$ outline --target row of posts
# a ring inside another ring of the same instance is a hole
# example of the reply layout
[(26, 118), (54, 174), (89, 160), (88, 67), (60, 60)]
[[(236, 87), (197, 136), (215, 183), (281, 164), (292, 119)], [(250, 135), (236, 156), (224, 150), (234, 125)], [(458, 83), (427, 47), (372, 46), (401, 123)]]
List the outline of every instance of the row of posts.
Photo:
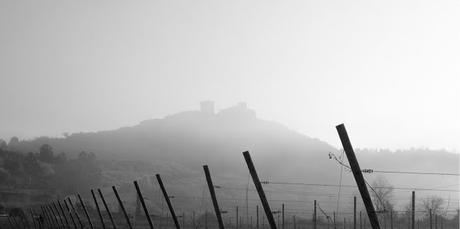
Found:
[[(57, 227), (70, 227), (72, 224), (76, 229), (78, 224), (81, 228), (85, 225), (81, 220), (81, 216), (75, 211), (75, 207), (70, 198), (62, 202), (58, 201), (41, 207), (44, 216), (47, 223), (52, 226)], [(278, 215), (278, 223), (278, 227), (285, 229), (285, 206), (283, 203), (282, 206), (281, 211), (273, 211), (273, 213)], [(100, 208), (93, 190), (91, 191), (100, 220), (103, 229), (105, 226)], [(108, 210), (107, 205), (100, 189), (98, 191), (110, 219), (113, 228), (116, 228), (112, 215)], [(333, 211), (333, 219), (326, 215), (327, 221), (327, 228), (330, 228), (330, 223), (334, 227), (332, 228), (337, 229), (336, 217), (336, 213)], [(313, 216), (313, 228), (317, 229), (317, 200), (314, 201)], [(353, 229), (357, 229), (356, 197), (354, 197), (353, 218)], [(93, 225), (91, 219), (87, 213), (86, 208), (80, 196), (78, 194), (78, 198), (82, 206), (88, 220), (88, 224), (92, 229)], [(239, 209), (236, 205), (236, 217), (235, 228), (239, 229), (241, 225), (241, 218), (239, 215)], [(16, 228), (27, 226), (27, 222), (21, 222), (20, 225), (13, 216), (13, 222), (9, 222)], [(437, 214), (433, 217), (430, 211), (430, 228), (433, 228), (432, 222), (434, 218), (434, 228), (437, 229)], [(365, 221), (362, 220), (362, 213), (360, 210), (359, 215), (359, 229), (366, 228)], [(256, 229), (259, 229), (259, 210), (257, 205), (256, 208)], [(393, 220), (393, 213), (390, 211), (390, 228), (394, 229)], [(297, 229), (295, 214), (292, 218), (292, 228)], [(185, 227), (185, 215), (183, 212), (182, 219), (182, 226)], [(70, 221), (67, 218), (64, 209), (68, 209)], [(195, 212), (193, 212), (193, 228), (195, 228)], [(414, 220), (411, 220), (410, 228), (414, 228), (415, 224)], [(205, 214), (205, 228), (207, 228), (207, 214)], [(346, 218), (344, 218), (343, 228), (346, 228)], [(412, 210), (411, 219), (413, 219), (414, 213)], [(251, 218), (251, 229), (252, 227), (252, 216)], [(71, 208), (74, 212), (74, 214), (71, 213)], [(33, 216), (33, 211), (31, 208), (31, 212)], [(279, 219), (281, 213), (281, 222)], [(442, 229), (442, 220), (441, 223), (441, 229)], [(138, 185), (136, 189), (138, 191)]]
[[(70, 228), (72, 224), (75, 229), (79, 228), (86, 228), (81, 218), (77, 212), (70, 198), (64, 200), (41, 206), (41, 216), (37, 223), (34, 219), (34, 228)], [(364, 202), (370, 223), (373, 229), (380, 229), (379, 221), (363, 179), (361, 171), (344, 126), (340, 124), (337, 129), (355, 177), (359, 189)], [(271, 210), (261, 183), (250, 155), (248, 151), (244, 151), (243, 155), (254, 184), (258, 193), (266, 218), (271, 229), (277, 229), (273, 214), (280, 214)], [(222, 217), (222, 212), (219, 207), (210, 171), (206, 164), (203, 167), (214, 209), (220, 229), (225, 229)], [(171, 214), (176, 229), (180, 229), (180, 225), (163, 183), (159, 174), (156, 176)], [(154, 226), (138, 184), (135, 180), (134, 183), (139, 201), (140, 201), (150, 228), (154, 229)], [(122, 201), (114, 185), (112, 189), (116, 197), (126, 222), (127, 228), (132, 229), (133, 227)], [(107, 205), (100, 189), (98, 189), (98, 192), (110, 219), (112, 228), (116, 229), (117, 226)], [(83, 201), (80, 195), (76, 194), (78, 198), (86, 216), (89, 228), (94, 229), (94, 225)], [(411, 229), (415, 229), (415, 192), (412, 192), (412, 199)], [(106, 228), (94, 191), (91, 191), (98, 213), (100, 222), (103, 229)], [(317, 229), (317, 203), (315, 199), (314, 204), (313, 229)], [(354, 202), (353, 229), (356, 229), (356, 196)], [(284, 203), (282, 209), (282, 224), (281, 229), (285, 229), (284, 216)], [(337, 229), (336, 226), (335, 214), (333, 214), (333, 221), (334, 229)], [(432, 217), (430, 211), (430, 229), (432, 229)], [(238, 221), (238, 209), (236, 209), (237, 219)], [(393, 223), (391, 219), (391, 229), (393, 229)], [(259, 214), (257, 206), (257, 220)], [(32, 216), (35, 215), (32, 209), (31, 211)], [(258, 220), (255, 227), (259, 227)], [(344, 217), (344, 225), (346, 225), (346, 220)], [(296, 225), (294, 216), (294, 225)], [(238, 222), (235, 226), (238, 228)], [(362, 229), (362, 223), (359, 228)], [(328, 217), (329, 222), (331, 217)], [(362, 216), (360, 215), (360, 222)]]
[[(33, 217), (39, 215), (32, 209), (29, 210), (33, 218), (33, 225), (35, 229), (46, 228), (89, 228), (94, 229), (93, 221), (80, 194), (76, 194), (78, 200), (84, 212), (84, 216), (79, 215), (71, 198), (67, 198), (61, 201), (60, 200), (40, 206), (41, 213), (39, 218)], [(119, 227), (132, 229), (133, 226), (122, 201), (115, 186), (111, 186), (117, 200), (126, 222), (124, 226), (117, 225), (109, 208), (101, 190), (97, 188), (97, 192), (110, 221), (111, 227), (115, 229)], [(224, 213), (219, 208), (213, 184), (208, 166), (204, 165), (204, 169), (206, 178), (218, 221), (220, 229), (224, 229), (221, 213)], [(180, 229), (180, 225), (169, 197), (161, 178), (159, 174), (156, 175), (160, 187), (169, 209), (176, 229)], [(281, 229), (285, 229), (285, 206), (283, 203), (280, 211), (272, 211), (266, 215), (270, 224), (270, 215), (273, 219), (273, 214), (278, 215), (278, 225), (276, 225), (274, 220), (271, 228), (281, 227)], [(138, 184), (135, 180), (134, 184), (137, 194), (150, 228), (154, 229), (154, 226)], [(104, 223), (103, 215), (94, 190), (90, 190), (98, 215), (100, 224), (103, 229), (109, 226)], [(415, 192), (412, 192), (410, 229), (415, 229)], [(318, 203), (314, 199), (313, 215), (312, 219), (313, 229), (317, 229), (318, 221)], [(11, 228), (31, 228), (27, 222), (21, 222), (22, 226), (13, 216), (13, 223), (8, 217)], [(333, 229), (337, 229), (336, 213), (334, 211), (332, 219), (323, 212), (326, 216), (328, 229), (332, 225)], [(357, 229), (357, 212), (356, 197), (354, 197), (353, 204), (353, 229)], [(238, 206), (236, 208), (236, 221), (235, 225), (236, 229), (240, 227), (239, 219), (240, 219)], [(362, 213), (360, 210), (359, 215), (359, 229), (366, 228), (365, 223), (363, 225)], [(259, 206), (256, 206), (256, 229), (259, 229)], [(430, 224), (430, 229), (433, 229), (433, 215), (430, 209), (429, 216)], [(394, 229), (393, 220), (393, 212), (390, 212), (390, 229)], [(294, 229), (297, 229), (295, 214), (292, 219)], [(207, 213), (205, 213), (205, 229), (208, 229), (207, 220)], [(435, 225), (434, 229), (437, 229), (437, 215), (434, 216)], [(346, 229), (347, 224), (346, 219), (344, 217), (343, 228)], [(182, 225), (185, 225), (185, 214), (181, 215), (183, 220)], [(269, 202), (261, 202), (267, 206)], [(249, 161), (248, 167), (253, 162)], [(258, 191), (262, 188), (260, 184)], [(86, 217), (86, 222), (82, 219)], [(441, 222), (441, 229), (442, 229), (442, 220)]]
[[(60, 200), (40, 206), (41, 213), (39, 218), (33, 221), (33, 225), (35, 229), (46, 228), (89, 228), (94, 229), (93, 221), (81, 196), (78, 193), (76, 196), (84, 212), (84, 216), (80, 215), (76, 210), (75, 205), (70, 197), (63, 200)], [(97, 188), (97, 193), (110, 220), (110, 224), (111, 228), (127, 228), (132, 229), (133, 226), (122, 201), (115, 186), (111, 186), (117, 200), (126, 222), (124, 226), (117, 225), (101, 190)], [(212, 180), (208, 166), (204, 165), (204, 169), (206, 178), (220, 228), (224, 229), (221, 213), (225, 213), (219, 209), (219, 208)], [(160, 187), (169, 209), (176, 229), (180, 229), (180, 225), (165, 187), (159, 174), (156, 175)], [(143, 209), (150, 228), (154, 229), (154, 226), (138, 184), (135, 180), (134, 185), (137, 193), (138, 199)], [(278, 225), (275, 226), (285, 229), (285, 206), (283, 203), (280, 211), (270, 211), (267, 218), (272, 217), (274, 214), (278, 216)], [(109, 226), (104, 223), (102, 212), (95, 191), (91, 189), (91, 194), (97, 211), (100, 224), (103, 229)], [(412, 192), (410, 222), (410, 229), (415, 229), (415, 192)], [(318, 203), (314, 199), (312, 221), (313, 229), (317, 229), (318, 223)], [(323, 212), (327, 220), (327, 228), (338, 229), (338, 224), (336, 220), (336, 214), (334, 211), (332, 219)], [(13, 221), (8, 217), (10, 226), (14, 228), (31, 228), (27, 222), (22, 221), (20, 225), (13, 216)], [(430, 209), (429, 216), (429, 228), (431, 229), (438, 229), (437, 215), (433, 215)], [(353, 229), (357, 229), (357, 205), (355, 196), (353, 200)], [(236, 218), (235, 228), (239, 229), (241, 220), (238, 205), (235, 210)], [(359, 215), (359, 229), (367, 228), (363, 220), (362, 213), (360, 210)], [(256, 209), (256, 229), (259, 229), (259, 207), (257, 204)], [(295, 214), (292, 218), (293, 229), (298, 229)], [(394, 229), (393, 220), (393, 212), (390, 212), (390, 229)], [(207, 220), (207, 211), (204, 216), (205, 218), (205, 229), (208, 229)], [(30, 212), (33, 218), (38, 215), (32, 208)], [(182, 219), (182, 226), (185, 226), (185, 215), (183, 212)], [(343, 228), (346, 229), (346, 217), (343, 220)], [(195, 229), (195, 214), (193, 214), (193, 224)], [(262, 188), (260, 184), (258, 191)], [(252, 227), (252, 216), (251, 218), (251, 229)], [(252, 164), (252, 160), (247, 163)], [(250, 170), (254, 169), (250, 165)], [(267, 206), (269, 202), (264, 202)], [(86, 222), (82, 219), (86, 217)], [(434, 219), (434, 228), (433, 227), (433, 217)]]
[[(373, 229), (380, 229), (378, 219), (371, 200), (355, 155), (344, 126), (342, 123), (336, 127), (348, 158), (349, 162), (362, 197)], [(266, 196), (252, 160), (248, 151), (244, 151), (243, 156), (247, 164), (248, 169), (258, 193), (264, 211), (271, 229), (278, 229), (268, 202)], [(70, 227), (70, 224), (63, 209), (61, 212), (66, 221), (66, 226), (61, 217), (59, 221), (56, 215), (56, 207), (53, 211), (54, 204), (42, 206), (41, 210), (46, 219), (40, 218), (39, 223), (40, 229), (43, 223), (52, 228)], [(216, 216), (219, 224), (219, 229), (225, 229), (222, 218), (220, 209), (217, 200), (208, 165), (204, 165), (203, 167)], [(64, 200), (68, 213), (69, 217), (72, 221), (74, 227), (77, 228), (76, 218), (82, 229), (84, 226), (77, 212), (72, 208), (75, 218), (67, 205), (73, 206), (70, 199), (67, 199), (67, 202)], [(153, 224), (141, 193), (136, 181), (134, 182), (138, 196), (140, 200), (151, 229), (154, 228)], [(115, 187), (111, 186), (113, 190), (125, 217), (128, 228), (132, 229), (132, 226), (123, 204)], [(176, 229), (181, 229), (178, 221), (165, 190), (163, 192), (175, 224)], [(84, 204), (79, 195), (78, 195), (88, 221), (90, 228), (95, 229)], [(316, 203), (315, 206), (315, 215), (314, 219), (316, 228)], [(100, 216), (102, 227), (105, 228), (104, 222)], [(116, 224), (112, 222), (112, 228), (116, 228)], [(110, 212), (107, 207), (107, 212)]]

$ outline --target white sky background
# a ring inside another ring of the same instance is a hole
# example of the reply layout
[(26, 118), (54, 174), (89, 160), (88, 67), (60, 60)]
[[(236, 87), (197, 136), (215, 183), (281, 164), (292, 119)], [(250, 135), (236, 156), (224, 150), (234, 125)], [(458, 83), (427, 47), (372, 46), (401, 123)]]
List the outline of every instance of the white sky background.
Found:
[(209, 99), (216, 101), (216, 106), (221, 109), (243, 100), (256, 110), (260, 118), (278, 121), (297, 131), (326, 141), (336, 146), (341, 145), (334, 125), (345, 123), (355, 147), (401, 148), (420, 147), (460, 149), (460, 1), (411, 0), (365, 1), (140, 1), (37, 1), (0, 0), (0, 137), (7, 140), (15, 135), (22, 139), (44, 135), (57, 136), (64, 132), (96, 131), (132, 125), (149, 118), (159, 118), (179, 111), (197, 109), (199, 101)]

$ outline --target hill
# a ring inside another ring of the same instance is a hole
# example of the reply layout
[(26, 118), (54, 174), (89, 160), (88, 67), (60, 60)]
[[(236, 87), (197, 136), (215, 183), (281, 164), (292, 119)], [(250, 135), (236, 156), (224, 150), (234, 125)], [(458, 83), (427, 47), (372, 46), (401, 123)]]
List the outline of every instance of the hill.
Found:
[[(93, 152), (100, 159), (161, 161), (161, 164), (181, 164), (186, 168), (200, 168), (204, 163), (208, 163), (212, 167), (218, 167), (220, 171), (236, 173), (243, 168), (241, 151), (250, 150), (254, 157), (258, 158), (258, 165), (266, 167), (274, 167), (281, 161), (291, 159), (290, 164), (291, 169), (295, 166), (305, 167), (305, 161), (298, 161), (299, 158), (313, 160), (320, 157), (327, 158), (328, 152), (337, 151), (333, 147), (326, 143), (292, 131), (278, 123), (257, 119), (255, 112), (242, 103), (215, 113), (203, 104), (200, 110), (183, 112), (168, 116), (162, 119), (145, 120), (135, 126), (122, 128), (114, 130), (91, 133), (76, 133), (63, 138), (54, 138), (42, 137), (29, 141), (21, 141), (8, 145), (8, 148), (23, 152), (30, 152), (35, 151), (43, 144), (48, 144), (52, 146), (55, 152), (63, 152), (75, 156), (82, 151)], [(285, 172), (276, 170), (276, 174)], [(314, 164), (307, 167), (315, 167)]]
[[(279, 123), (258, 119), (255, 112), (243, 103), (215, 112), (213, 102), (202, 102), (199, 110), (182, 112), (159, 119), (145, 120), (134, 126), (113, 130), (90, 133), (77, 133), (61, 138), (42, 137), (28, 141), (11, 140), (7, 149), (23, 152), (34, 152), (45, 143), (51, 145), (55, 152), (64, 152), (68, 155), (76, 156), (82, 151), (91, 152), (97, 156), (103, 176), (100, 186), (105, 187), (116, 184), (121, 186), (121, 191), (125, 198), (134, 207), (135, 197), (132, 180), (140, 179), (151, 200), (151, 204), (157, 213), (164, 209), (156, 182), (151, 180), (154, 174), (161, 173), (166, 184), (174, 195), (179, 208), (208, 208), (209, 204), (202, 167), (205, 163), (209, 165), (216, 184), (223, 188), (219, 191), (224, 207), (242, 204), (246, 198), (246, 188), (249, 188), (247, 198), (254, 204), (257, 200), (241, 152), (249, 150), (262, 179), (274, 182), (302, 182), (312, 184), (339, 184), (340, 166), (327, 156), (331, 152), (340, 155), (340, 151), (327, 143), (293, 131)], [(404, 171), (459, 171), (458, 155), (444, 151), (412, 149), (398, 152), (393, 152), (386, 150), (357, 150), (358, 158), (363, 168)], [(276, 200), (290, 201), (292, 207), (301, 207), (317, 198), (325, 208), (333, 209), (336, 205), (337, 187), (281, 185), (266, 185), (270, 199), (279, 205)], [(449, 188), (458, 188), (458, 181), (450, 177), (428, 176), (384, 175), (390, 184), (396, 187), (436, 187), (444, 185), (455, 185)], [(400, 207), (409, 200), (410, 190), (398, 190), (393, 197)], [(357, 194), (354, 189), (342, 189), (343, 207), (349, 207), (350, 197)], [(345, 170), (343, 174), (343, 184), (355, 184), (352, 175)], [(421, 196), (436, 194), (448, 198), (453, 193), (423, 192)], [(366, 175), (370, 183), (377, 178), (378, 174)]]

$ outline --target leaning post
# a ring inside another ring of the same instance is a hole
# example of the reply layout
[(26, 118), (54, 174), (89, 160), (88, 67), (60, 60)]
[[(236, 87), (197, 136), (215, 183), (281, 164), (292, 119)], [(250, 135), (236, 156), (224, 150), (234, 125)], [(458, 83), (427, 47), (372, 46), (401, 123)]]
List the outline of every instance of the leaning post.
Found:
[(98, 190), (97, 190), (99, 194), (104, 206), (106, 210), (112, 225), (113, 229), (116, 229), (117, 227), (114, 220), (109, 208), (106, 202), (102, 192), (99, 188)]
[(257, 174), (257, 172), (250, 156), (249, 151), (242, 152), (245, 159), (250, 173), (258, 193), (268, 220), (271, 229), (277, 229), (273, 214), (268, 203), (266, 196), (259, 178)]
[(150, 229), (154, 229), (152, 219), (151, 221), (150, 215), (149, 213), (146, 205), (142, 194), (138, 185), (137, 181), (134, 181), (134, 184), (140, 201), (142, 206), (147, 219), (150, 227)]
[(360, 167), (356, 157), (345, 127), (344, 124), (341, 124), (336, 127), (345, 152), (347, 156), (349, 163), (359, 190), (367, 212), (372, 228), (373, 229), (380, 229), (379, 221), (370, 196)]
[(100, 210), (99, 204), (96, 197), (93, 189), (91, 189), (91, 194), (93, 198), (94, 204), (95, 202), (96, 209), (98, 213), (99, 218), (101, 223), (102, 229), (106, 229), (106, 228), (103, 218), (102, 214)]
[(203, 165), (203, 167), (207, 182), (211, 197), (214, 208), (219, 225), (219, 229), (224, 229), (224, 225), (219, 207), (215, 193), (214, 187), (210, 173), (207, 165)]
[(70, 198), (70, 197), (67, 199), (74, 213), (74, 214), (76, 217), (82, 229), (84, 228), (84, 226), (83, 222), (82, 222), (80, 217), (73, 204)]
[(78, 198), (86, 216), (91, 229), (94, 229), (92, 222), (92, 221), (85, 205), (80, 195), (81, 194), (77, 194)]
[(162, 181), (160, 174), (156, 174), (156, 177), (159, 185), (164, 197), (167, 204), (172, 218), (175, 225), (176, 229), (180, 229), (180, 224), (175, 213), (175, 211), (173, 207), (168, 194)]
[(129, 217), (123, 204), (122, 200), (121, 200), (119, 195), (115, 187), (116, 186), (112, 186), (112, 188), (117, 200), (118, 200), (119, 206), (121, 209), (125, 218), (129, 229), (133, 229), (133, 228), (129, 219)]

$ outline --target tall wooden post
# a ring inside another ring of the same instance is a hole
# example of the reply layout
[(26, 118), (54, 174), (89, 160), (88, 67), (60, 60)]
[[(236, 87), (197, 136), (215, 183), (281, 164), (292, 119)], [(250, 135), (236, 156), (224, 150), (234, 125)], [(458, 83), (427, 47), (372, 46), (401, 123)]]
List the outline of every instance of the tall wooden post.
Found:
[(115, 187), (116, 186), (112, 186), (112, 189), (114, 193), (119, 204), (119, 206), (122, 211), (126, 221), (129, 229), (132, 229), (132, 225), (129, 219), (129, 217), (126, 211), (123, 203)]
[(433, 226), (432, 223), (432, 211), (433, 210), (429, 209), (429, 219), (430, 229), (434, 228), (431, 226)]
[(267, 200), (261, 183), (258, 176), (250, 155), (248, 150), (242, 153), (244, 157), (255, 186), (257, 190), (261, 201), (271, 229), (277, 229), (275, 221), (271, 210)]
[[(50, 218), (51, 224), (55, 226), (53, 227), (59, 227), (59, 225), (56, 220), (56, 217), (51, 213), (49, 207), (48, 209), (48, 205), (45, 204), (43, 207), (48, 214)], [(16, 221), (16, 217), (12, 217), (14, 222), (16, 226), (16, 227), (20, 227), (17, 220)]]
[[(20, 226), (19, 223), (16, 218), (17, 217), (12, 217), (8, 216), (8, 217), (13, 219), (15, 226), (15, 228), (21, 228), (21, 224)], [(54, 226), (57, 228), (60, 226), (58, 225)]]
[[(60, 214), (56, 204), (53, 201), (51, 204), (58, 216), (59, 216), (61, 223), (62, 226), (65, 227), (65, 225), (68, 226), (67, 220), (64, 214), (61, 218), (61, 214)], [(64, 219), (63, 221), (64, 217), (67, 224), (64, 224)]]
[(32, 209), (29, 209), (32, 221), (33, 221), (34, 229), (37, 229), (35, 217), (32, 211)]
[[(45, 204), (41, 207), (43, 208), (42, 212), (43, 210), (47, 215), (49, 219), (48, 218), (49, 223), (51, 226), (52, 227), (56, 227), (60, 226), (56, 224), (56, 221), (54, 217), (49, 210), (47, 205)], [(18, 224), (18, 223), (15, 217), (9, 217), (12, 218), (15, 225), (15, 227), (21, 227)]]
[(457, 217), (458, 215), (457, 224), (457, 228), (460, 228), (460, 208), (458, 209), (457, 210)]
[(293, 215), (293, 229), (294, 229), (298, 228), (296, 226), (296, 217), (297, 216)]
[(373, 229), (380, 229), (379, 221), (366, 185), (365, 181), (355, 154), (344, 125), (340, 124), (340, 125), (336, 126), (341, 141), (349, 162), (352, 171), (355, 179), (366, 209), (371, 225)]
[[(54, 228), (52, 227), (56, 227), (57, 226), (53, 224), (55, 223), (53, 222), (51, 217), (50, 215), (44, 206), (41, 206), (42, 212), (43, 214), (46, 218), (48, 222), (49, 227)], [(9, 219), (10, 219), (9, 215), (8, 218)], [(18, 227), (17, 225), (14, 227)]]
[(285, 229), (285, 206), (283, 202), (282, 207), (282, 229)]
[(313, 228), (316, 229), (317, 227), (317, 212), (316, 207), (317, 209), (317, 203), (315, 199), (314, 201), (314, 205), (313, 220)]
[(391, 210), (390, 213), (390, 229), (394, 229), (393, 214), (393, 210)]
[(71, 206), (72, 210), (73, 211), (75, 216), (76, 216), (77, 220), (79, 223), (81, 228), (83, 229), (84, 227), (84, 225), (80, 218), (80, 217), (73, 204), (70, 198), (70, 197), (66, 200), (68, 201), (70, 206)]
[(277, 216), (277, 223), (279, 229), (280, 227), (280, 211), (279, 210), (276, 212)]
[(407, 229), (411, 229), (411, 213), (408, 211), (406, 211), (408, 217), (407, 220)]
[(98, 189), (98, 192), (105, 208), (106, 210), (112, 225), (113, 229), (116, 229), (117, 227), (114, 220), (109, 208), (102, 193), (100, 189)]
[(334, 210), (333, 215), (333, 223), (334, 229), (337, 229), (336, 224), (336, 214)]
[(215, 193), (214, 187), (210, 173), (207, 165), (204, 165), (203, 167), (207, 182), (211, 197), (215, 212), (219, 225), (219, 229), (224, 229), (224, 225), (219, 207)]
[[(60, 221), (59, 223), (58, 217), (59, 216), (55, 213), (51, 204), (50, 204), (46, 206), (48, 208), (49, 212), (51, 212), (52, 215), (54, 220), (55, 220), (57, 226), (60, 227)], [(63, 223), (61, 226), (64, 226)]]
[(356, 203), (356, 196), (354, 196), (353, 209), (354, 209), (353, 216), (353, 229), (357, 229), (357, 215), (356, 206), (357, 208)]
[(90, 216), (82, 199), (80, 195), (81, 194), (77, 194), (78, 198), (86, 216), (91, 229), (94, 229)]
[(156, 174), (156, 177), (161, 190), (166, 202), (170, 212), (172, 218), (175, 225), (176, 229), (180, 229), (180, 225), (173, 207), (168, 194), (162, 181), (160, 174)]
[(256, 207), (256, 229), (259, 229), (259, 208), (257, 204)]
[(412, 222), (411, 225), (412, 227), (410, 228), (415, 229), (415, 191), (412, 191), (412, 203), (411, 222)]
[(44, 219), (40, 213), (36, 213), (35, 210), (31, 209), (32, 213), (33, 214), (37, 216), (38, 216), (37, 221), (38, 229), (42, 229), (44, 226)]
[(154, 229), (153, 223), (150, 216), (149, 212), (146, 205), (142, 194), (138, 184), (137, 181), (134, 181), (134, 183), (139, 200), (140, 201), (146, 217), (148, 221), (150, 229)]
[[(48, 218), (49, 218), (47, 212), (46, 213), (42, 205), (40, 205), (41, 212), (41, 216), (42, 215), (44, 220), (44, 224), (48, 224), (50, 228), (51, 227), (52, 227), (51, 223)], [(13, 228), (16, 226), (12, 226), (14, 225), (10, 222), (10, 226)], [(8, 215), (8, 220), (11, 221), (10, 217)]]
[[(7, 216), (8, 221), (11, 229), (16, 228), (18, 227), (12, 223), (11, 218), (10, 216)], [(42, 210), (43, 212), (43, 209)]]
[(106, 228), (103, 218), (102, 213), (101, 213), (99, 205), (93, 189), (90, 190), (93, 198), (94, 204), (95, 202), (96, 209), (98, 213), (99, 218), (101, 223), (102, 228), (105, 229), (106, 229)]
[[(8, 218), (8, 224), (10, 225), (10, 229), (19, 228), (21, 227), (17, 224), (12, 222), (11, 221), (11, 216), (7, 216), (6, 218)], [(51, 224), (50, 227), (51, 228), (52, 228)]]
[(75, 229), (77, 229), (77, 224), (73, 216), (72, 215), (71, 210), (66, 200), (64, 199), (63, 201), (68, 213), (69, 213), (69, 216), (73, 224)]

